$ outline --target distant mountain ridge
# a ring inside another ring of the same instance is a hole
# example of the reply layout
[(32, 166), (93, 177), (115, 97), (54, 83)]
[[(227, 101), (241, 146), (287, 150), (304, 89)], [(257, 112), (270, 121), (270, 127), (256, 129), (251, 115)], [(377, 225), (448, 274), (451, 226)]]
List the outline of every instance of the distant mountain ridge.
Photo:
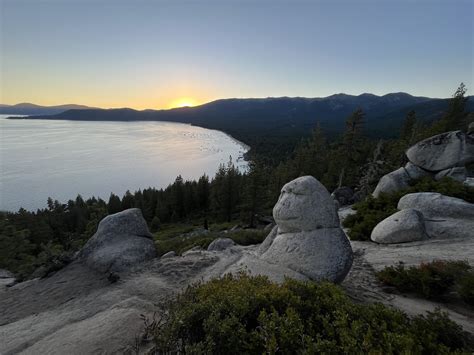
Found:
[[(366, 114), (366, 132), (369, 136), (386, 137), (395, 137), (407, 113), (411, 110), (415, 110), (419, 119), (428, 122), (440, 117), (448, 106), (448, 99), (444, 99), (413, 96), (403, 92), (379, 96), (366, 93), (358, 95), (337, 94), (322, 98), (287, 97), (269, 98), (236, 98), (216, 100), (199, 106), (178, 108), (166, 110), (136, 110), (127, 108), (119, 109), (74, 109), (51, 115), (41, 115), (28, 117), (34, 119), (79, 120), (86, 121), (165, 121), (185, 123), (223, 131), (252, 146), (259, 143), (262, 139), (273, 139), (305, 136), (318, 123), (329, 136), (336, 135), (344, 129), (345, 120), (356, 108), (362, 108)], [(474, 111), (474, 97), (470, 96), (468, 103), (468, 111)]]
[(0, 104), (0, 114), (38, 115), (51, 115), (58, 114), (64, 112), (68, 110), (77, 109), (86, 109), (97, 108), (83, 105), (72, 104), (68, 104), (52, 106), (42, 106), (30, 103), (18, 103), (20, 104), (10, 105)]

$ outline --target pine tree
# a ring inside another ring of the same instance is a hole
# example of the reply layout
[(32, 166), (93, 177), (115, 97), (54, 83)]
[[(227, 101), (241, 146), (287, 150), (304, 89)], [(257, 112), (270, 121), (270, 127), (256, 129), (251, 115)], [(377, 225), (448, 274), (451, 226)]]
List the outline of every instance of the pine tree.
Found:
[(411, 146), (414, 142), (416, 131), (417, 123), (416, 114), (414, 110), (411, 110), (406, 116), (401, 128), (400, 137), (406, 144), (407, 146)]
[(121, 201), (119, 197), (112, 193), (111, 192), (108, 203), (108, 213), (111, 214), (113, 214), (122, 211)]

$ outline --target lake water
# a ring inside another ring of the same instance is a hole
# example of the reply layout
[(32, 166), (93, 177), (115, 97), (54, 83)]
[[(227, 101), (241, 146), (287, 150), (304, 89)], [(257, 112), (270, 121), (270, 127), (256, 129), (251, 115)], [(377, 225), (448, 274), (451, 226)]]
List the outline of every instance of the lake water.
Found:
[(8, 115), (0, 115), (0, 210), (17, 210), (21, 207), (31, 210), (46, 207), (46, 201), (49, 196), (64, 203), (80, 194), (85, 198), (97, 196), (107, 200), (111, 192), (121, 196), (128, 190), (133, 191), (149, 187), (167, 187), (179, 174), (185, 179), (197, 179), (205, 173), (212, 177), (221, 163), (227, 163), (231, 155), (235, 164), (244, 170), (246, 165), (242, 155), (248, 150), (245, 146), (222, 132), (183, 124), (164, 122), (92, 122), (37, 120), (7, 120)]

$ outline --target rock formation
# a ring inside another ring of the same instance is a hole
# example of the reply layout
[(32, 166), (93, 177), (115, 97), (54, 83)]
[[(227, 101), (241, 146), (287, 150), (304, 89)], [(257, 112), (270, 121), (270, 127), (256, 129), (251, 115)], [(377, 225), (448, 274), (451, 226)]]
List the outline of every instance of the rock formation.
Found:
[(416, 165), (426, 170), (433, 172), (437, 172), (457, 166), (462, 166), (474, 162), (474, 138), (460, 131), (452, 131), (443, 133), (426, 139), (419, 142), (407, 150), (406, 154), (409, 160)]
[(428, 239), (428, 236), (426, 232), (423, 215), (418, 211), (410, 208), (398, 212), (381, 221), (373, 230), (371, 234), (371, 240), (377, 243), (383, 244), (400, 243), (416, 241)]
[(465, 201), (461, 199), (442, 195), (443, 194), (428, 192), (421, 192), (408, 194), (402, 197), (399, 202), (397, 207), (401, 210), (413, 208), (420, 212), (424, 217), (426, 230), (428, 235), (433, 238), (457, 238), (474, 237), (474, 204)]
[(287, 183), (282, 189), (279, 199), (273, 210), (273, 215), (277, 226), (270, 234), (261, 246), (261, 260), (273, 264), (277, 264), (298, 272), (313, 280), (327, 280), (335, 282), (341, 282), (349, 271), (352, 263), (352, 251), (349, 241), (340, 227), (339, 220), (332, 198), (324, 186), (311, 176), (304, 176)]
[(381, 178), (373, 193), (373, 197), (377, 197), (382, 193), (389, 193), (401, 190), (409, 186), (411, 182), (415, 181), (426, 176), (430, 176), (437, 180), (445, 177), (449, 177), (461, 182), (467, 180), (467, 172), (464, 165), (474, 162), (474, 136), (471, 134), (466, 134), (460, 131), (452, 131), (443, 133), (423, 140), (415, 144), (406, 151), (406, 155), (409, 161), (405, 166), (387, 174)]
[(156, 252), (153, 240), (146, 223), (139, 209), (133, 208), (105, 217), (99, 224), (97, 232), (94, 235), (86, 244), (79, 254), (79, 259), (85, 262), (86, 265), (95, 270), (103, 272), (119, 272), (124, 271), (137, 264), (155, 257)]

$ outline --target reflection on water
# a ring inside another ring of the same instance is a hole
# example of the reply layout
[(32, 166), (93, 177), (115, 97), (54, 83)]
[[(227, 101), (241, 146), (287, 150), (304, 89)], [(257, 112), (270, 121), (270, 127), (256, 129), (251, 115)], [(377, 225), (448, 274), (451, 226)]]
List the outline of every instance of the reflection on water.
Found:
[(48, 195), (63, 202), (73, 198), (79, 193), (84, 197), (97, 196), (107, 199), (111, 192), (121, 195), (128, 189), (132, 191), (149, 187), (165, 187), (180, 174), (185, 179), (195, 179), (205, 173), (213, 177), (220, 163), (226, 163), (231, 155), (234, 162), (243, 169), (247, 164), (241, 159), (246, 148), (222, 132), (181, 124), (162, 122), (88, 122), (33, 120), (6, 120), (7, 115), (0, 115), (0, 210), (16, 210), (21, 207), (32, 209), (45, 207)]

